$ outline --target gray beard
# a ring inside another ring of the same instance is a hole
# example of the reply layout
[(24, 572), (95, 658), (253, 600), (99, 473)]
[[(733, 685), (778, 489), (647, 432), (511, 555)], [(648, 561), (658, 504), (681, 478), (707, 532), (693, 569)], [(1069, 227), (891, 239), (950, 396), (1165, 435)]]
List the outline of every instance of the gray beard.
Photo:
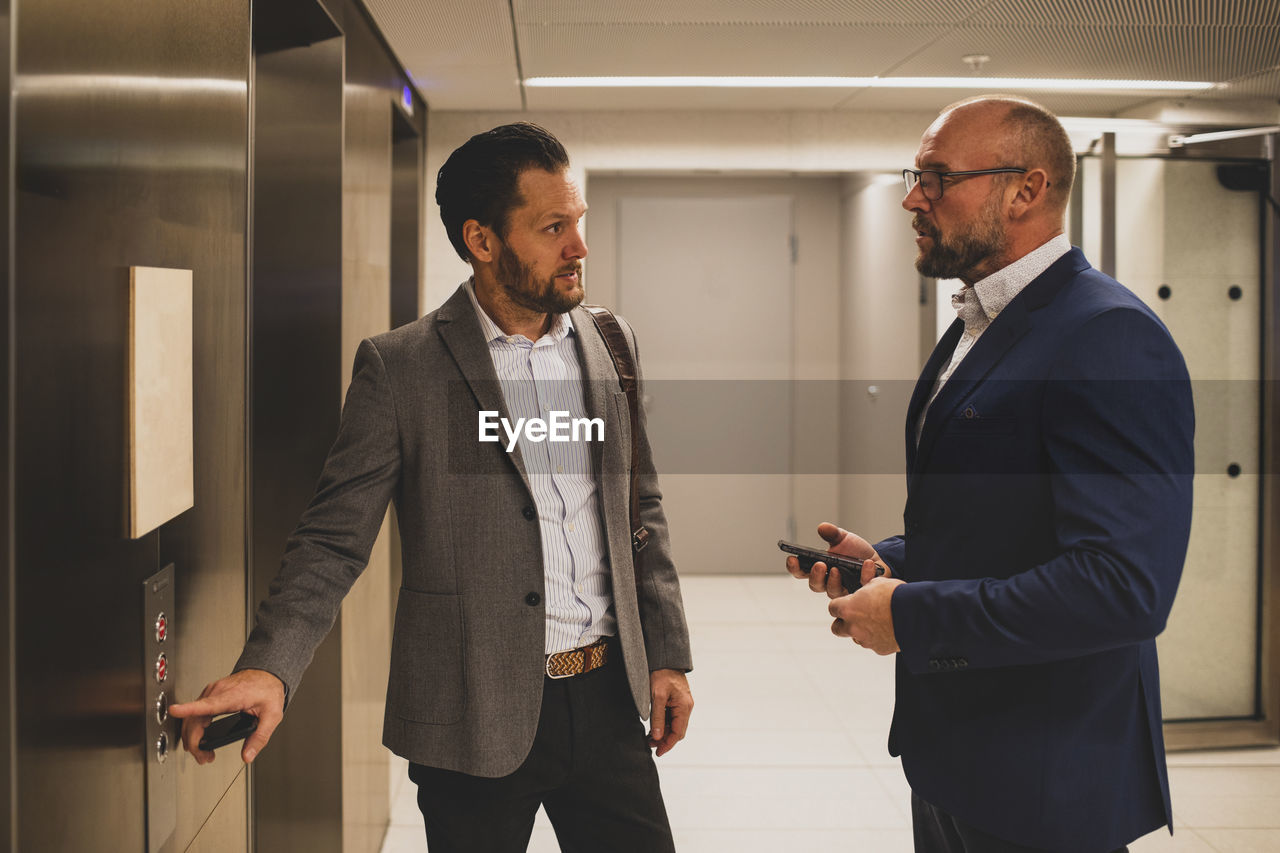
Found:
[(1002, 251), (1006, 238), (1005, 230), (996, 215), (997, 197), (993, 196), (991, 202), (984, 206), (981, 214), (982, 218), (964, 232), (947, 241), (942, 240), (937, 230), (927, 222), (917, 220), (917, 226), (923, 229), (932, 242), (932, 247), (917, 258), (916, 267), (922, 276), (937, 278), (963, 278), (966, 273)]

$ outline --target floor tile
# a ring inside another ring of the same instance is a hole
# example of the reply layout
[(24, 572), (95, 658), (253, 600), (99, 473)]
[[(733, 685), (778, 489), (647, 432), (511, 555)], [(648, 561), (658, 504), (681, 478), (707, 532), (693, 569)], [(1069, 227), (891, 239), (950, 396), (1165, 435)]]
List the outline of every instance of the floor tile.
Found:
[(421, 827), (398, 826), (393, 824), (387, 831), (380, 853), (426, 853), (427, 847), (424, 833)]
[[(887, 753), (887, 734), (893, 710), (894, 660), (865, 652), (830, 634), (825, 599), (781, 572), (776, 576), (693, 576), (682, 579), (696, 666), (690, 678), (696, 702), (689, 738), (656, 763), (680, 853), (824, 853), (836, 849), (888, 853), (911, 852), (910, 793), (898, 760)], [(1280, 850), (1280, 748), (1174, 753), (1168, 758), (1177, 832), (1157, 831), (1131, 844), (1131, 853), (1276, 853)], [(406, 779), (407, 761), (392, 759), (392, 823), (381, 853), (424, 853), (426, 847), (412, 783)], [(529, 853), (559, 853), (553, 830), (542, 812), (538, 813)]]
[(1213, 846), (1192, 829), (1177, 829), (1171, 836), (1167, 829), (1161, 829), (1142, 837), (1128, 845), (1130, 853), (1218, 853)]
[(677, 850), (681, 853), (782, 853), (829, 853), (836, 850), (882, 853), (910, 853), (913, 849), (910, 830), (774, 830), (770, 831), (714, 830), (687, 830), (677, 828), (674, 832)]
[(1197, 831), (1212, 847), (1218, 853), (1275, 853), (1280, 850), (1280, 830), (1272, 829), (1263, 830), (1243, 829), (1203, 829)]

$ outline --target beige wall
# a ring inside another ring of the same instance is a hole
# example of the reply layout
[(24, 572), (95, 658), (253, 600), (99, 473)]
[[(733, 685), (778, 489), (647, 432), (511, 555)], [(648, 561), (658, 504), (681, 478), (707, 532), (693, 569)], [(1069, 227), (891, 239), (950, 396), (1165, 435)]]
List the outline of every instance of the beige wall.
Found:
[[(912, 162), (921, 132), (934, 118), (927, 113), (731, 112), (523, 112), (433, 112), (428, 130), (427, 161), (428, 199), (434, 199), (434, 176), (450, 152), (472, 135), (510, 121), (535, 121), (556, 133), (569, 151), (573, 169), (592, 205), (592, 179), (666, 175), (691, 195), (715, 191), (714, 177), (767, 179), (795, 197), (800, 252), (794, 341), (796, 378), (821, 380), (914, 379), (919, 368), (917, 280), (908, 254), (872, 255), (849, 247), (849, 227), (862, 230), (857, 239), (903, 241), (912, 249), (897, 183), (860, 195), (842, 175), (871, 171), (891, 175)], [(805, 474), (795, 480), (797, 538), (808, 541), (818, 520), (833, 520), (855, 529), (865, 523), (873, 536), (895, 532), (904, 494), (900, 474), (836, 477), (832, 474)], [(439, 305), (470, 271), (449, 244), (435, 204), (431, 200), (424, 215), (426, 256), (422, 306), (425, 313)], [(611, 305), (615, 293), (610, 259), (614, 225), (611, 213), (600, 209), (586, 217), (585, 226), (593, 257), (586, 262), (589, 299)], [(821, 418), (832, 426), (828, 433), (804, 444), (795, 470), (817, 471), (809, 455), (848, 456), (839, 445), (856, 437), (837, 434), (835, 419)], [(827, 209), (799, 178), (836, 185), (843, 200)], [(900, 410), (883, 419), (894, 424), (883, 440), (894, 448), (892, 459), (902, 459)], [(818, 417), (838, 404), (835, 398), (809, 402)], [(887, 325), (878, 311), (894, 318)]]
[[(389, 754), (380, 742), (390, 653), (390, 626), (385, 615), (391, 598), (389, 524), (385, 521), (372, 549), (367, 567), (349, 592), (341, 610), (342, 820), (344, 853), (377, 853), (389, 819)], [(343, 166), (342, 388), (348, 384), (357, 347), (362, 339), (386, 331), (390, 322), (391, 115), (387, 93), (381, 88), (347, 85), (345, 105), (346, 154)]]
[[(580, 181), (588, 174), (737, 173), (776, 175), (832, 174), (868, 170), (898, 170), (911, 163), (922, 131), (934, 117), (928, 113), (736, 112), (441, 112), (431, 112), (428, 130), (426, 174), (428, 205), (424, 214), (426, 262), (422, 304), (424, 312), (437, 307), (469, 272), (449, 245), (434, 202), (434, 176), (450, 152), (474, 134), (508, 121), (533, 121), (546, 126), (564, 142)], [(590, 239), (590, 216), (585, 224)]]

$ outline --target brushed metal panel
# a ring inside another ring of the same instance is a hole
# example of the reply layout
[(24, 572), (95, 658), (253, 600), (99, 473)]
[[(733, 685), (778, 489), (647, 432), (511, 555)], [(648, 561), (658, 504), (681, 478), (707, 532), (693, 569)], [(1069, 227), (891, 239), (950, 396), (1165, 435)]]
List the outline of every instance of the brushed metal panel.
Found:
[(145, 725), (142, 747), (146, 776), (146, 832), (148, 853), (172, 853), (179, 849), (175, 843), (177, 807), (176, 768), (182, 750), (178, 741), (180, 723), (167, 713), (172, 700), (169, 661), (181, 662), (174, 629), (174, 564), (169, 564), (142, 584), (142, 618), (139, 625), (143, 652), (141, 663), (144, 688), (142, 709)]
[(394, 328), (417, 319), (421, 314), (419, 303), (419, 285), (421, 270), (421, 215), (423, 204), (421, 179), (424, 135), (419, 133), (398, 109), (392, 109), (391, 189), (390, 256), (391, 324)]
[[(16, 22), (15, 188), (15, 381), (17, 626), (19, 846), (28, 852), (143, 848), (143, 713), (138, 633), (142, 612), (136, 586), (165, 560), (177, 564), (180, 613), (187, 617), (189, 647), (216, 654), (214, 618), (220, 600), (243, 600), (244, 549), (243, 354), (247, 8), (230, 0), (213, 0), (180, 6), (159, 0), (84, 2), (52, 0), (25, 7)], [(193, 269), (195, 285), (195, 372), (197, 513), (187, 513), (136, 542), (123, 541), (125, 269), (134, 264)], [(179, 825), (201, 822), (225, 789), (212, 773), (201, 778), (208, 804), (198, 819), (179, 817)], [(182, 661), (175, 661), (175, 690), (193, 692)], [(50, 630), (49, 607), (56, 606), (57, 630)], [(243, 636), (243, 615), (232, 626)], [(205, 582), (225, 573), (228, 583)]]
[(247, 786), (247, 771), (242, 769), (237, 775), (220, 802), (187, 848), (184, 853), (234, 853), (249, 849), (247, 806), (248, 797)]
[[(254, 110), (252, 280), (251, 455), (253, 600), (261, 602), (279, 565), (284, 543), (311, 497), (316, 479), (337, 429), (341, 398), (341, 319), (343, 42), (336, 38), (308, 46), (255, 53), (253, 77)], [(256, 849), (263, 851), (340, 851), (342, 797), (339, 625), (319, 649), (301, 687), (290, 698), (289, 715), (255, 763), (254, 798)], [(270, 4), (257, 3), (254, 22)]]
[(0, 161), (3, 165), (0, 175), (0, 283), (0, 640), (5, 645), (0, 657), (0, 846), (15, 851), (17, 843), (17, 811), (15, 777), (15, 704), (16, 698), (14, 620), (13, 498), (13, 450), (12, 443), (14, 416), (13, 393), (12, 322), (13, 277), (11, 248), (13, 234), (10, 213), (13, 188), (11, 104), (12, 82), (11, 17), (9, 0), (0, 0)]

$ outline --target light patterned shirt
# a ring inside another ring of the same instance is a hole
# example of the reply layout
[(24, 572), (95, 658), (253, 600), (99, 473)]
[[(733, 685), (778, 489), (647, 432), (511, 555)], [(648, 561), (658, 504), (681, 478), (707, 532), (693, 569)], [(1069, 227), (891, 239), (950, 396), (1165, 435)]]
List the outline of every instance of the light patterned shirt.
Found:
[[(602, 637), (617, 634), (598, 488), (588, 441), (529, 441), (522, 430), (516, 442), (527, 472), (539, 520), (542, 545), (546, 614), (545, 650), (548, 654), (590, 644)], [(569, 314), (557, 314), (550, 329), (535, 342), (522, 335), (507, 335), (484, 311), (476, 299), (472, 280), (464, 285), (474, 305), (501, 387), (508, 414), (513, 424), (520, 418), (539, 418), (549, 422), (552, 412), (568, 412), (571, 418), (587, 418), (574, 326)], [(500, 433), (503, 448), (507, 443), (506, 433)]]
[(1030, 283), (1071, 249), (1069, 238), (1064, 234), (1059, 234), (1019, 259), (969, 286), (964, 287), (951, 296), (958, 317), (964, 321), (964, 331), (956, 345), (949, 363), (937, 377), (925, 413), (918, 420), (916, 430), (916, 443), (920, 440), (927, 412), (945, 384), (984, 331), (1006, 306)]

